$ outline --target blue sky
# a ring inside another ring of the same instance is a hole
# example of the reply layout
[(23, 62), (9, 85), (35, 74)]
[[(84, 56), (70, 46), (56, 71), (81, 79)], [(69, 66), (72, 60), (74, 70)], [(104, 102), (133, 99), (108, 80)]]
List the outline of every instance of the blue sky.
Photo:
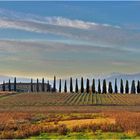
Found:
[(140, 2), (92, 2), (41, 2), (0, 2), (0, 76), (7, 76), (30, 77), (45, 77), (52, 78), (54, 74), (59, 77), (80, 76), (89, 76), (106, 75), (114, 72), (125, 73), (136, 73), (140, 72), (140, 61), (139, 63), (140, 55), (140, 20), (139, 16), (140, 10)]

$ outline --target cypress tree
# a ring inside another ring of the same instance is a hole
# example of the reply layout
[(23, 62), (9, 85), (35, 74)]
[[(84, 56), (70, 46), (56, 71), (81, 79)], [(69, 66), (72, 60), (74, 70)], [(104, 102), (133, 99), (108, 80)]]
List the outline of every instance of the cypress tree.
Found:
[(70, 92), (73, 93), (73, 87), (72, 76), (70, 79)]
[(81, 93), (84, 93), (84, 85), (83, 76), (81, 79)]
[(33, 92), (33, 80), (31, 78), (31, 92)]
[(124, 94), (122, 93), (124, 93), (123, 80), (121, 78), (120, 87), (120, 93)]
[(79, 90), (78, 87), (78, 79), (76, 78), (75, 91), (77, 94)]
[(59, 91), (61, 94), (61, 78), (59, 81)]
[(103, 86), (102, 93), (107, 93), (106, 86), (106, 80), (104, 78), (103, 82)]
[(56, 92), (56, 77), (54, 75), (54, 79), (53, 88), (53, 92)]
[(86, 93), (89, 93), (90, 88), (89, 83), (89, 79), (87, 79), (86, 86)]
[(138, 79), (137, 86), (137, 93), (140, 93), (140, 81)]
[(8, 88), (10, 92), (11, 90), (11, 83), (9, 78)]
[(112, 83), (110, 82), (109, 81), (108, 92), (109, 93), (113, 93)]
[(42, 92), (45, 92), (45, 87), (44, 78), (42, 78)]
[(39, 91), (39, 81), (37, 77), (37, 79), (36, 90), (38, 93)]
[(47, 92), (50, 92), (51, 91), (49, 81), (48, 79), (47, 86)]
[(67, 91), (67, 81), (65, 79), (64, 90), (65, 94)]
[(5, 81), (3, 81), (2, 90), (5, 91)]
[(92, 82), (92, 93), (93, 93), (97, 92), (95, 90), (95, 79), (93, 79)]
[(98, 92), (100, 95), (101, 91), (100, 79), (98, 81)]
[(131, 89), (131, 93), (134, 94), (136, 93), (135, 83), (134, 79), (132, 82)]
[(14, 91), (18, 90), (16, 88), (16, 76), (14, 79)]
[(126, 81), (125, 92), (126, 94), (129, 93), (129, 83), (127, 79)]
[(118, 93), (117, 80), (116, 78), (115, 81), (115, 85), (114, 89), (115, 91), (113, 92)]

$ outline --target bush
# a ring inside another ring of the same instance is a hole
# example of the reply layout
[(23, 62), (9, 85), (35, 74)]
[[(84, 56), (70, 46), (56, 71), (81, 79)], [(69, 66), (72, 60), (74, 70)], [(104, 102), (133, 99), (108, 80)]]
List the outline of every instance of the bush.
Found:
[(76, 126), (72, 127), (72, 130), (70, 131), (75, 132), (83, 132), (84, 130), (82, 126)]
[(67, 127), (65, 126), (67, 125), (61, 124), (63, 125), (59, 125), (58, 128), (58, 133), (61, 135), (66, 135), (68, 131)]
[(54, 123), (54, 125), (58, 125), (58, 122), (60, 121), (55, 120)]
[(101, 130), (104, 132), (122, 132), (123, 130), (121, 127), (115, 124), (102, 124), (101, 126)]
[(13, 131), (11, 130), (15, 131), (18, 130), (18, 125), (14, 123), (8, 123), (4, 126), (4, 130), (7, 131)]
[(42, 132), (51, 133), (56, 133), (58, 131), (58, 127), (56, 126), (47, 126), (42, 128)]
[(4, 129), (4, 124), (0, 124), (0, 131), (3, 131)]
[(98, 124), (89, 124), (89, 126), (88, 126), (90, 130), (92, 130), (94, 132), (98, 130), (100, 130), (101, 123), (100, 125)]
[(19, 130), (15, 132), (14, 137), (14, 138), (18, 139), (22, 139), (25, 138), (26, 135), (25, 132)]
[(14, 131), (3, 131), (0, 136), (1, 139), (10, 139), (14, 138)]

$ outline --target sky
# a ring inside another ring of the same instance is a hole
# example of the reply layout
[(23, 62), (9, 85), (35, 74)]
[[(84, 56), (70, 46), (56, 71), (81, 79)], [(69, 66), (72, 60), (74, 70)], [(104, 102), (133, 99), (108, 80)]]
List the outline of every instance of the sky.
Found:
[(0, 2), (0, 76), (34, 77), (32, 78), (41, 77), (46, 77), (50, 80), (55, 75), (58, 77), (64, 78), (72, 76), (77, 77), (83, 76), (86, 77), (104, 75), (116, 72), (117, 73), (140, 73), (140, 20), (139, 16), (140, 10), (140, 2), (112, 2), (79, 2), (49, 2), (45, 1), (31, 2), (9, 2)]

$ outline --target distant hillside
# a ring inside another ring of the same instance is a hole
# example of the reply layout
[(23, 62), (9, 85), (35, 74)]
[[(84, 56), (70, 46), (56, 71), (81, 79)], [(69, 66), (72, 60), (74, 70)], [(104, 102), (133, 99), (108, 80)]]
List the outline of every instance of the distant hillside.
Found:
[(128, 74), (115, 73), (111, 73), (113, 74), (107, 76), (106, 78), (105, 76), (105, 79), (110, 80), (114, 80), (116, 78), (120, 80), (122, 78), (124, 80), (130, 80), (128, 81), (133, 80), (137, 80), (135, 81), (140, 80), (140, 73)]

